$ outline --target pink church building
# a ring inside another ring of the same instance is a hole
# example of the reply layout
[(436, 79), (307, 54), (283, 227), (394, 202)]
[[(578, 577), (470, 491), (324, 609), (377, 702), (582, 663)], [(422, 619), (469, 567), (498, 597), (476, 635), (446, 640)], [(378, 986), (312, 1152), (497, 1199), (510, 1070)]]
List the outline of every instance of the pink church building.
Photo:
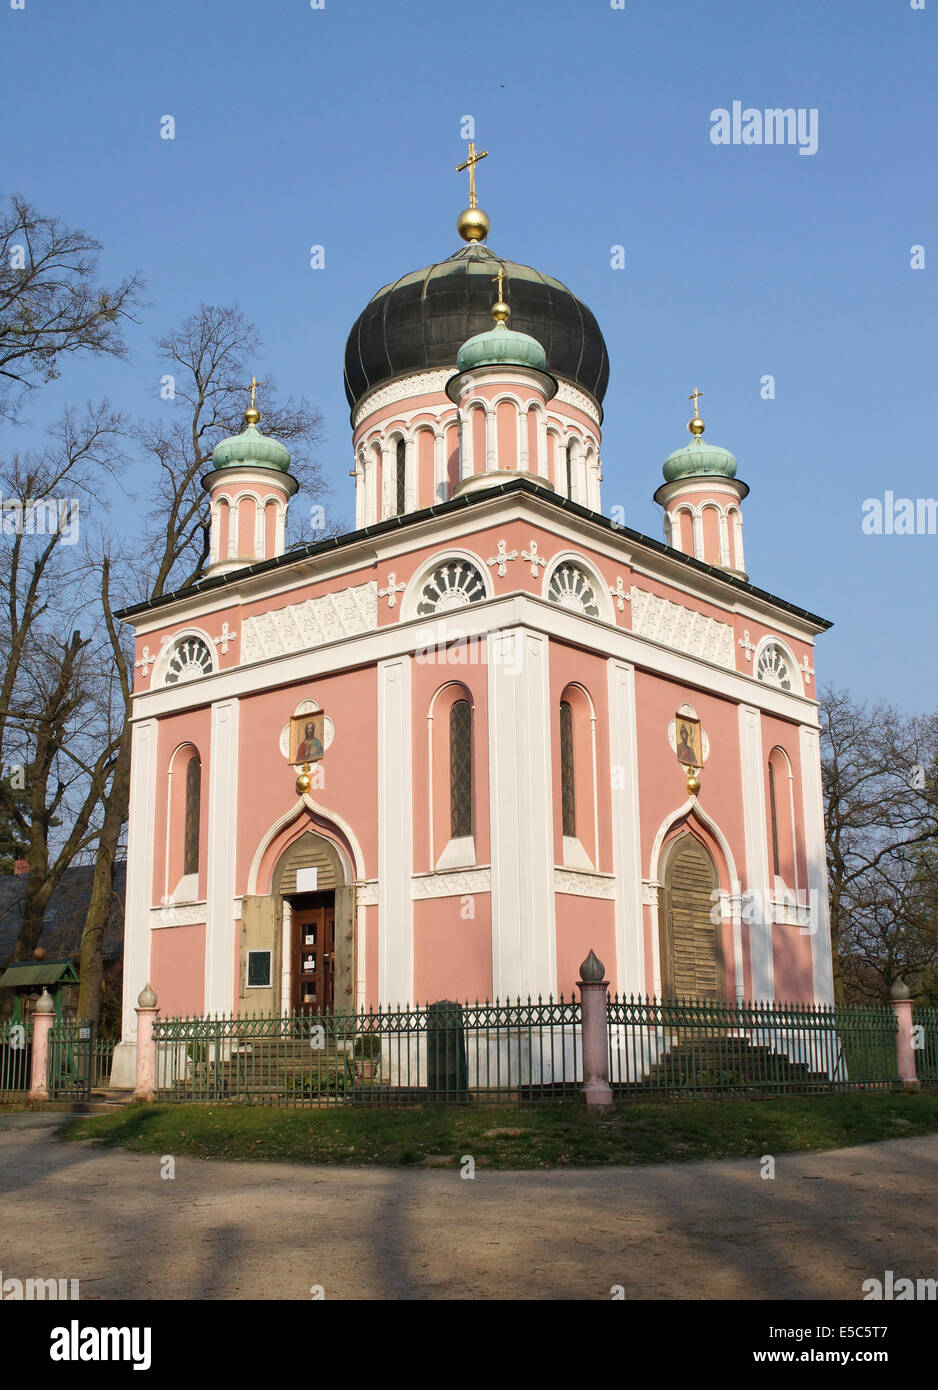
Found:
[[(602, 513), (601, 429), (609, 360), (594, 314), (557, 279), (498, 256), (483, 243), (488, 220), (476, 210), (459, 221), (467, 245), (445, 260), (397, 279), (374, 295), (351, 329), (344, 357), (355, 475), (355, 530), (341, 537), (286, 551), (285, 521), (295, 486), (286, 447), (264, 434), (252, 407), (243, 432), (218, 444), (204, 484), (211, 498), (211, 562), (198, 583), (123, 614), (137, 634), (126, 912), (123, 1036), (113, 1078), (132, 1082), (137, 995), (150, 981), (164, 1015), (336, 1009), (421, 1001), (571, 995), (583, 957), (594, 948), (617, 992), (693, 998), (832, 1001), (814, 643), (826, 621), (751, 584), (743, 551), (743, 504), (748, 492), (730, 452), (707, 443), (695, 399), (690, 440), (666, 459), (656, 498), (664, 512), (664, 541), (644, 536)], [(291, 728), (305, 741), (306, 771), (292, 761)]]

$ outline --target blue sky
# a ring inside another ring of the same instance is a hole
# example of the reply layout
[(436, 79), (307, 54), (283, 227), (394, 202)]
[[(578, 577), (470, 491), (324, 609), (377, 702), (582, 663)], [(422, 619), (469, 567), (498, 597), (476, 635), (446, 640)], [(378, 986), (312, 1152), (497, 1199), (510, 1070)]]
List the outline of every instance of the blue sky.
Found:
[[(120, 408), (144, 414), (158, 411), (158, 371), (148, 342), (203, 302), (240, 303), (266, 340), (256, 375), (274, 372), (284, 392), (304, 393), (325, 415), (321, 453), (338, 513), (352, 517), (350, 432), (341, 375), (345, 334), (377, 287), (458, 248), (453, 219), (466, 200), (460, 118), (470, 113), (488, 157), (479, 169), (480, 201), (492, 217), (491, 247), (559, 277), (592, 306), (607, 339), (612, 367), (604, 430), (604, 510), (624, 504), (628, 523), (659, 538), (661, 514), (651, 500), (665, 455), (686, 440), (687, 395), (699, 383), (709, 439), (733, 450), (752, 492), (745, 508), (746, 559), (753, 582), (836, 621), (819, 643), (817, 674), (865, 699), (889, 698), (910, 709), (935, 709), (938, 659), (932, 603), (938, 536), (864, 536), (859, 526), (866, 497), (935, 497), (937, 194), (933, 149), (938, 0), (856, 0), (851, 5), (804, 0), (626, 0), (622, 11), (605, 0), (473, 0), (329, 0), (317, 11), (305, 0), (93, 0), (28, 0), (22, 12), (1, 6), (5, 97), (0, 193), (17, 192), (103, 241), (105, 279), (138, 270), (147, 278), (149, 306), (131, 337), (133, 361), (76, 364), (26, 412), (36, 427), (63, 401), (107, 394)], [(710, 112), (739, 100), (746, 107), (817, 108), (819, 147), (812, 157), (787, 147), (713, 145)], [(311, 245), (325, 247), (325, 269), (309, 269)], [(160, 140), (160, 118), (174, 116), (176, 139)], [(610, 268), (612, 246), (625, 246), (625, 270)], [(925, 246), (925, 269), (910, 268), (912, 246)], [(775, 377), (775, 400), (761, 398), (763, 376)]]

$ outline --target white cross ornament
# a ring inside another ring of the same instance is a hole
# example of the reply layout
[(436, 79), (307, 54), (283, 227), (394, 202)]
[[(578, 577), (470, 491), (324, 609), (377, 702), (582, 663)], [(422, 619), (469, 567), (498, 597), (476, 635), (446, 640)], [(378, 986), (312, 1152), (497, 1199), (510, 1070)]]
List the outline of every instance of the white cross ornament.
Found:
[(141, 659), (135, 662), (135, 667), (142, 670), (142, 673), (145, 678), (149, 678), (149, 667), (154, 664), (157, 658), (149, 654), (148, 646), (145, 645), (141, 655)]
[(631, 596), (624, 591), (622, 576), (618, 576), (615, 587), (610, 586), (609, 591), (617, 603), (617, 607), (620, 612), (624, 610), (625, 602), (631, 602)]
[(214, 644), (219, 647), (223, 654), (227, 654), (229, 645), (237, 636), (237, 631), (229, 631), (229, 625), (226, 620), (222, 626), (221, 634), (213, 639)]
[(746, 657), (747, 661), (751, 661), (755, 646), (751, 641), (750, 636), (750, 632), (746, 628), (743, 639), (739, 640), (738, 645), (744, 649), (746, 653)]
[(389, 572), (388, 577), (388, 587), (378, 590), (378, 597), (388, 597), (388, 607), (392, 608), (396, 606), (397, 601), (396, 597), (397, 593), (402, 592), (407, 586), (403, 583), (396, 583), (396, 576), (395, 572)]
[(537, 542), (532, 540), (530, 544), (530, 552), (526, 551), (522, 551), (522, 559), (526, 561), (530, 562), (530, 571), (533, 577), (537, 577), (538, 571), (538, 567), (546, 567), (548, 561), (537, 553)]
[(512, 549), (511, 553), (507, 551), (507, 543), (504, 539), (497, 542), (497, 555), (486, 560), (488, 565), (498, 565), (497, 574), (503, 578), (507, 571), (506, 567), (507, 562), (517, 558), (517, 551)]
[(804, 678), (805, 684), (810, 684), (811, 677), (815, 674), (814, 669), (809, 664), (807, 656), (805, 655), (802, 661), (800, 668)]

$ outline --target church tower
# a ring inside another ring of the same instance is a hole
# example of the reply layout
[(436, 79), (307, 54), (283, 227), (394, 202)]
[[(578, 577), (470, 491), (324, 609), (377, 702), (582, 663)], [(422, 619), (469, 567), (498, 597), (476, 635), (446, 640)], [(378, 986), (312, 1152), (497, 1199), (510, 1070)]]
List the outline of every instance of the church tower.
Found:
[(245, 412), (245, 428), (240, 434), (224, 439), (214, 448), (212, 456), (213, 470), (203, 477), (202, 485), (211, 495), (210, 559), (206, 574), (218, 575), (282, 555), (285, 548), (285, 532), (288, 502), (299, 486), (289, 473), (290, 453), (282, 443), (261, 433), (257, 427), (261, 417), (254, 404), (257, 382), (252, 380), (250, 407)]
[(740, 504), (750, 492), (748, 486), (736, 477), (737, 461), (730, 451), (704, 441), (705, 421), (699, 416), (698, 401), (702, 393), (696, 389), (690, 398), (694, 403), (694, 416), (688, 424), (692, 439), (690, 443), (669, 455), (663, 466), (664, 484), (657, 489), (653, 497), (665, 510), (665, 540), (685, 554), (746, 579)]
[[(475, 165), (485, 156), (470, 145), (466, 167), (470, 174), (470, 206), (459, 215), (456, 226), (466, 245), (447, 259), (406, 275), (379, 290), (352, 326), (345, 351), (345, 384), (352, 415), (357, 528), (445, 503), (485, 474), (528, 473), (559, 495), (600, 511), (602, 400), (608, 384), (609, 366), (604, 338), (590, 309), (560, 282), (528, 266), (501, 257), (483, 243), (490, 224), (475, 195)], [(497, 283), (498, 303), (491, 309)]]

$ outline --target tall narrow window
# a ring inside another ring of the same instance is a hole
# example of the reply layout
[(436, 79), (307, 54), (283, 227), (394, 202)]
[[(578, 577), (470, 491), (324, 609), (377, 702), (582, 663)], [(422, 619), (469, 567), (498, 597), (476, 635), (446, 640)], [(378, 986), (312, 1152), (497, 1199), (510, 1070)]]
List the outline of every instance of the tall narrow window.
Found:
[(450, 713), (450, 773), (451, 795), (451, 838), (472, 836), (472, 765), (471, 710), (468, 701), (460, 700), (453, 704)]
[(564, 837), (576, 837), (574, 750), (573, 715), (572, 708), (569, 702), (563, 701), (560, 706), (560, 742), (562, 833)]
[(200, 791), (201, 787), (201, 764), (198, 756), (193, 756), (187, 764), (184, 833), (184, 857), (183, 872), (186, 876), (198, 873), (199, 862)]
[(572, 443), (567, 445), (566, 453), (566, 494), (568, 498), (572, 499), (573, 495), (573, 465), (574, 447)]
[(406, 494), (405, 488), (406, 478), (406, 447), (403, 439), (399, 439), (397, 444), (396, 459), (396, 512), (399, 516), (404, 513)]
[(768, 766), (768, 779), (773, 863), (773, 872), (775, 876), (781, 876), (780, 861), (778, 820), (774, 763), (770, 760)]

